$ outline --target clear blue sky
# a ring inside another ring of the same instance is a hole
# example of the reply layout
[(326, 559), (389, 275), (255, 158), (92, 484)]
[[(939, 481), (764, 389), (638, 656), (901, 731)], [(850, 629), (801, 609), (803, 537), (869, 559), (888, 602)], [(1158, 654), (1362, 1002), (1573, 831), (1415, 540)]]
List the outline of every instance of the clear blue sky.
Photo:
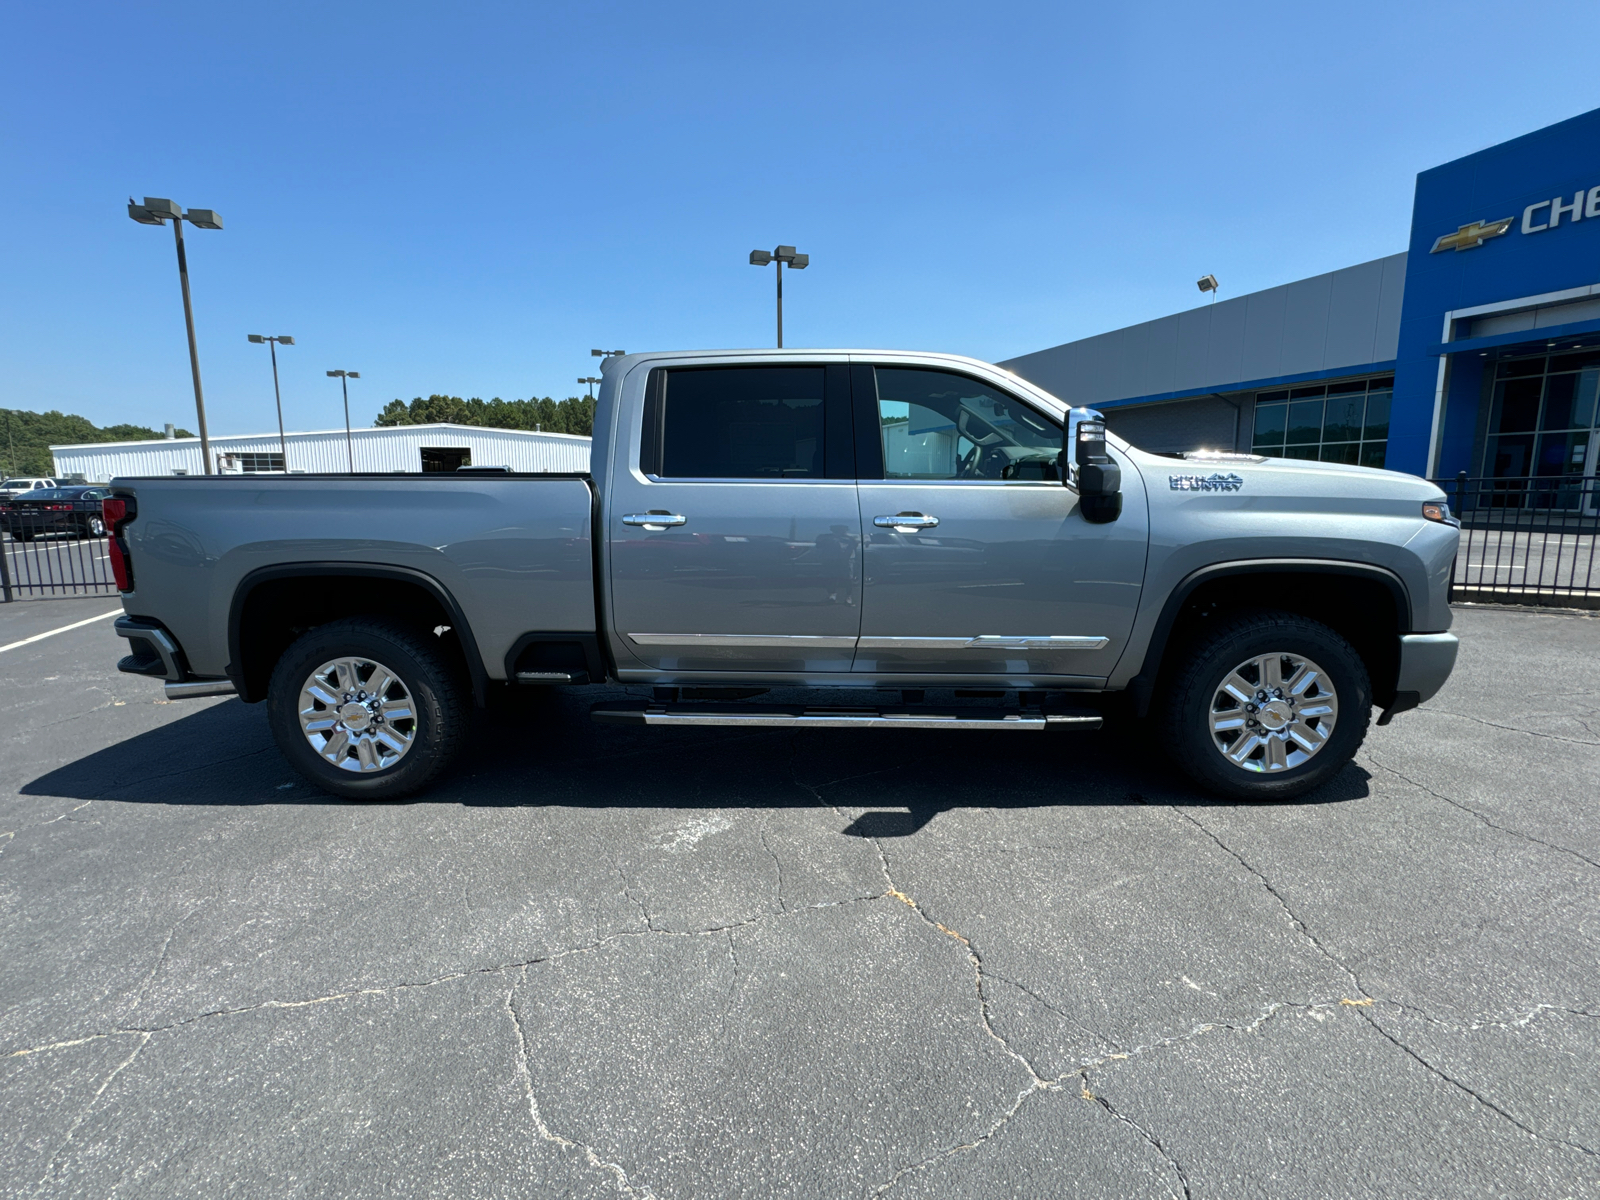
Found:
[(771, 345), (773, 273), (747, 265), (748, 250), (787, 241), (812, 254), (812, 268), (785, 281), (790, 345), (930, 348), (999, 359), (1200, 304), (1193, 280), (1212, 271), (1232, 296), (1404, 249), (1416, 171), (1592, 108), (1600, 7), (1592, 3), (1168, 4), (831, 4), (520, 4), (16, 5), (6, 17), (0, 144), (11, 217), (0, 234), (0, 406), (78, 412), (98, 422), (195, 423), (170, 231), (129, 222), (126, 197), (163, 196), (223, 213), (225, 232), (188, 232), (202, 364), (213, 432), (250, 432), (274, 427), (269, 363), (246, 333), (292, 333), (300, 344), (280, 354), (289, 427), (330, 428), (341, 423), (332, 367), (360, 369), (353, 416), (364, 425), (388, 399), (436, 392), (506, 398), (577, 393), (593, 347), (640, 349)]

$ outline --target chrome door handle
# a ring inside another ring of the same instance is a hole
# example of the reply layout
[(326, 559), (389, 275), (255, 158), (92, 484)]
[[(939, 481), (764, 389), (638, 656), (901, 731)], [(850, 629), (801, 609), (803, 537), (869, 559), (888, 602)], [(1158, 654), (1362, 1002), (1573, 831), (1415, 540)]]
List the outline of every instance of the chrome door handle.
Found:
[(927, 529), (937, 527), (940, 521), (937, 517), (919, 513), (905, 512), (900, 514), (875, 516), (872, 523), (878, 528), (911, 529)]
[(684, 515), (653, 511), (648, 513), (638, 514), (627, 514), (622, 517), (624, 525), (655, 529), (686, 525), (687, 519)]

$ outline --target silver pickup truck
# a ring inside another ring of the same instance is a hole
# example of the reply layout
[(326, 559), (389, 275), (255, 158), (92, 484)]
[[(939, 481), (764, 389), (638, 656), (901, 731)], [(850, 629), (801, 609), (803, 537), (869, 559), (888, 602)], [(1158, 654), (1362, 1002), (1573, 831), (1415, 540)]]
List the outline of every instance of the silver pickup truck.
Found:
[(502, 473), (116, 479), (105, 509), (125, 613), (115, 628), (131, 645), (121, 670), (165, 679), (168, 697), (231, 695), (262, 702), (281, 752), (319, 788), (354, 799), (390, 798), (420, 790), (446, 768), (482, 709), (523, 688), (630, 685), (637, 699), (595, 704), (594, 719), (646, 725), (1039, 731), (1098, 728), (1105, 715), (1149, 722), (1149, 740), (1209, 791), (1245, 800), (1289, 797), (1321, 784), (1351, 760), (1377, 707), (1380, 724), (1436, 694), (1455, 664), (1448, 586), (1459, 530), (1438, 487), (1410, 475), (1347, 466), (1204, 452), (1174, 458), (1141, 452), (1106, 432), (1103, 420), (989, 364), (943, 354), (732, 351), (630, 355), (605, 361), (588, 475)]

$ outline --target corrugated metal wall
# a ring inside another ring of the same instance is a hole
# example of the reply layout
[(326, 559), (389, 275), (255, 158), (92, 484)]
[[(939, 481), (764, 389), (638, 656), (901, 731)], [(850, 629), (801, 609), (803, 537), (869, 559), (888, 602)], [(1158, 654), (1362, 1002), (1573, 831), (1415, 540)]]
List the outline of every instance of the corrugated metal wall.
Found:
[[(474, 466), (507, 466), (521, 472), (585, 472), (589, 471), (591, 439), (570, 435), (439, 424), (357, 429), (350, 432), (356, 472), (421, 472), (421, 449), (468, 449)], [(198, 438), (145, 442), (51, 447), (58, 476), (80, 474), (93, 483), (117, 477), (204, 473)], [(344, 430), (286, 434), (289, 472), (340, 473), (350, 470)], [(276, 434), (212, 437), (211, 446), (214, 458), (231, 453), (276, 454), (281, 450)]]

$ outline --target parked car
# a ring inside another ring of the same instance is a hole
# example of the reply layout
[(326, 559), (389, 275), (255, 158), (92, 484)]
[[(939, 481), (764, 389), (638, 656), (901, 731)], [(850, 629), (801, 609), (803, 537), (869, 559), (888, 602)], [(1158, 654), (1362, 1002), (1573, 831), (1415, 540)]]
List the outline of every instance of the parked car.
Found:
[(75, 537), (104, 537), (106, 532), (101, 503), (110, 493), (109, 488), (76, 486), (31, 490), (0, 504), (0, 526), (17, 540), (25, 542), (46, 534), (65, 533)]
[[(1447, 585), (1460, 531), (1438, 486), (1409, 474), (1213, 451), (1174, 457), (1142, 452), (1107, 432), (1099, 413), (1069, 405), (1006, 370), (956, 356), (891, 352), (733, 351), (639, 354), (605, 360), (588, 474), (463, 473), (114, 479), (106, 508), (109, 554), (126, 610), (115, 630), (131, 644), (120, 670), (165, 678), (167, 696), (234, 695), (260, 702), (283, 755), (321, 789), (353, 798), (386, 799), (425, 787), (466, 741), (477, 706), (515, 688), (615, 684), (640, 688), (634, 699), (596, 703), (594, 720), (645, 726), (1055, 731), (1097, 729), (1104, 719), (1150, 719), (1139, 746), (1162, 750), (1210, 792), (1250, 800), (1281, 800), (1325, 783), (1355, 755), (1376, 708), (1380, 724), (1434, 696), (1456, 662)], [(1071, 793), (1073, 755), (1063, 752), (1057, 785)], [(799, 689), (799, 702), (757, 701), (773, 689)]]
[(52, 488), (57, 487), (57, 480), (42, 478), (19, 477), (0, 482), (0, 500), (5, 500), (33, 490)]

